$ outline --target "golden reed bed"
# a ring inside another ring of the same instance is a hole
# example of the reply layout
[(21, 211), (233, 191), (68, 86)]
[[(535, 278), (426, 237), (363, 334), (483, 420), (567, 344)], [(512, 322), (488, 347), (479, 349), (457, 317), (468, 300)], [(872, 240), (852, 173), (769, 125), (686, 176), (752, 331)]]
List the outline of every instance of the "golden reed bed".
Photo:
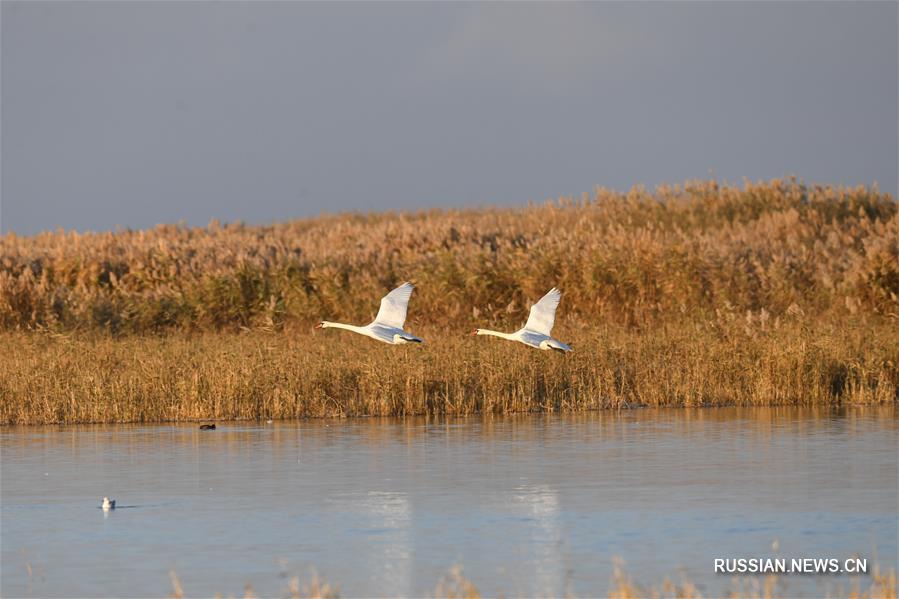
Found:
[[(613, 582), (605, 596), (611, 599), (701, 599), (705, 596), (687, 579), (678, 584), (666, 578), (661, 584), (649, 587), (636, 585), (626, 573), (621, 565), (616, 565)], [(897, 599), (897, 586), (895, 570), (883, 571), (876, 565), (870, 577), (863, 578), (861, 583), (857, 582), (848, 589), (838, 589), (831, 597), (853, 599)], [(788, 579), (774, 575), (735, 579), (732, 590), (725, 596), (729, 599), (775, 599), (791, 597)], [(480, 599), (482, 595), (474, 584), (463, 575), (459, 567), (453, 569), (439, 581), (433, 593), (428, 595), (437, 599)], [(298, 577), (292, 577), (283, 596), (287, 599), (340, 599), (339, 588), (312, 576), (311, 581), (302, 585)], [(171, 572), (172, 591), (169, 599), (183, 599), (185, 593), (179, 578), (175, 572)], [(249, 583), (244, 590), (244, 599), (252, 599), (257, 597)], [(594, 596), (600, 596), (601, 590), (597, 590)], [(564, 597), (575, 597), (571, 592)]]
[[(751, 404), (896, 402), (899, 385), (899, 220), (895, 198), (871, 188), (837, 188), (773, 181), (736, 188), (705, 182), (620, 194), (600, 189), (592, 197), (562, 199), (524, 208), (328, 216), (262, 227), (211, 224), (204, 229), (162, 225), (150, 230), (95, 234), (49, 233), (30, 237), (0, 236), (0, 423), (70, 423), (321, 416), (578, 410), (608, 407)], [(379, 297), (404, 279), (416, 283), (406, 328), (428, 340), (423, 347), (390, 347), (337, 331), (312, 331), (319, 318), (366, 324), (374, 315)], [(528, 306), (554, 285), (564, 290), (554, 333), (575, 347), (569, 356), (548, 355), (499, 340), (467, 337), (473, 326), (512, 330), (526, 321)]]

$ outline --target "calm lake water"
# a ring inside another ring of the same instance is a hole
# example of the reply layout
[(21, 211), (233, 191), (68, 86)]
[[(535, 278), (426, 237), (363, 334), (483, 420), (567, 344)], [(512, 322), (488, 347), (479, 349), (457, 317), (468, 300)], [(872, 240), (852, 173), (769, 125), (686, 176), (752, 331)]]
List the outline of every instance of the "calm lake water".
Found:
[[(897, 558), (897, 413), (892, 409), (717, 409), (612, 411), (570, 416), (528, 416), (451, 419), (375, 419), (219, 424), (216, 431), (198, 431), (196, 425), (25, 427), (0, 429), (2, 596), (165, 596), (172, 591), (169, 572), (176, 571), (187, 596), (239, 595), (248, 582), (259, 596), (283, 595), (292, 576), (308, 581), (312, 574), (338, 585), (343, 596), (431, 596), (439, 580), (457, 563), (484, 594), (603, 596), (611, 584), (614, 558), (619, 557), (636, 583), (659, 583), (666, 575), (679, 582), (685, 575), (706, 594), (717, 595), (732, 588), (732, 577), (712, 572), (715, 557), (864, 557), (894, 568)], [(849, 576), (782, 576), (790, 595), (816, 596), (853, 583)], [(107, 514), (96, 507), (104, 494), (117, 499), (120, 508)]]

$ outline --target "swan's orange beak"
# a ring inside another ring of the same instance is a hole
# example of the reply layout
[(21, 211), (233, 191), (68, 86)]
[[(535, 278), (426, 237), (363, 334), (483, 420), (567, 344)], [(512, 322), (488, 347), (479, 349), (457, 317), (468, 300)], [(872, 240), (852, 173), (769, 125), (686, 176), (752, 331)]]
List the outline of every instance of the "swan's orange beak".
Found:
[(471, 333), (471, 336), (476, 336), (478, 333), (478, 329), (474, 329)]
[(314, 328), (318, 329), (322, 329), (323, 328), (323, 324), (324, 323), (320, 322), (314, 326), (316, 327)]

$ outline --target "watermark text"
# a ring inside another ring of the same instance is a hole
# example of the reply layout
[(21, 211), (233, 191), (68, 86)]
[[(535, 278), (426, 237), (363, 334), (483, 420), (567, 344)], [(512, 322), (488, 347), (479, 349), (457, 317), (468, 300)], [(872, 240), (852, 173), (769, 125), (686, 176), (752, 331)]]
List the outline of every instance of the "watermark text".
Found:
[(714, 558), (714, 573), (741, 574), (867, 574), (867, 558), (851, 558), (843, 559), (828, 557), (785, 558)]

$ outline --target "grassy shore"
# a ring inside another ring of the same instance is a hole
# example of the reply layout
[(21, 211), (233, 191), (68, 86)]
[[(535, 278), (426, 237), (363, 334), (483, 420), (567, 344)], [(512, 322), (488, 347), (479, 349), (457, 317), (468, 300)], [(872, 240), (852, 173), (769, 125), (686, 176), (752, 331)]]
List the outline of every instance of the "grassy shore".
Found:
[[(8, 234), (0, 238), (0, 422), (20, 424), (403, 414), (581, 410), (608, 407), (753, 404), (897, 402), (899, 389), (899, 218), (894, 198), (869, 188), (844, 189), (774, 181), (735, 188), (708, 182), (619, 194), (599, 189), (593, 197), (569, 198), (523, 208), (332, 216), (262, 227), (212, 224), (204, 228), (161, 226), (151, 230), (96, 234), (52, 233), (23, 238)], [(421, 347), (390, 347), (340, 331), (312, 331), (319, 318), (365, 323), (374, 315), (380, 296), (403, 279), (416, 283), (406, 328), (428, 341)], [(554, 334), (576, 348), (569, 356), (549, 355), (504, 341), (465, 336), (475, 326), (512, 330), (526, 320), (528, 306), (555, 284), (564, 291)]]
[(393, 347), (340, 331), (260, 333), (109, 337), (57, 336), (16, 333), (0, 334), (0, 422), (19, 424), (285, 418), (332, 416), (497, 413), (532, 411), (571, 411), (613, 407), (855, 403), (895, 402), (899, 381), (899, 336), (895, 328), (879, 328), (859, 323), (814, 328), (801, 321), (766, 326), (662, 326), (651, 331), (632, 330), (620, 325), (586, 328), (573, 321), (560, 326), (559, 334), (576, 348), (567, 356), (534, 350), (518, 344), (423, 327), (426, 345)]
[[(659, 584), (647, 587), (635, 584), (623, 569), (617, 566), (611, 587), (605, 595), (610, 599), (656, 599), (666, 597), (681, 599), (702, 599), (703, 595), (692, 582), (684, 581), (679, 584), (668, 579)], [(735, 580), (734, 588), (726, 595), (730, 599), (775, 599), (791, 597), (787, 578), (772, 575), (754, 578), (750, 577)], [(895, 569), (884, 572), (876, 566), (870, 578), (866, 580), (866, 589), (858, 585), (839, 591), (830, 597), (853, 599), (897, 599), (897, 586)], [(463, 575), (461, 569), (454, 567), (436, 586), (432, 596), (436, 599), (478, 599), (482, 596), (477, 587)], [(284, 597), (288, 599), (336, 599), (340, 597), (339, 588), (313, 577), (309, 583), (301, 584), (297, 576), (289, 580)], [(185, 594), (177, 574), (171, 572), (172, 587), (171, 599), (183, 599)], [(244, 591), (244, 599), (250, 599), (256, 597), (251, 586), (247, 585)]]

